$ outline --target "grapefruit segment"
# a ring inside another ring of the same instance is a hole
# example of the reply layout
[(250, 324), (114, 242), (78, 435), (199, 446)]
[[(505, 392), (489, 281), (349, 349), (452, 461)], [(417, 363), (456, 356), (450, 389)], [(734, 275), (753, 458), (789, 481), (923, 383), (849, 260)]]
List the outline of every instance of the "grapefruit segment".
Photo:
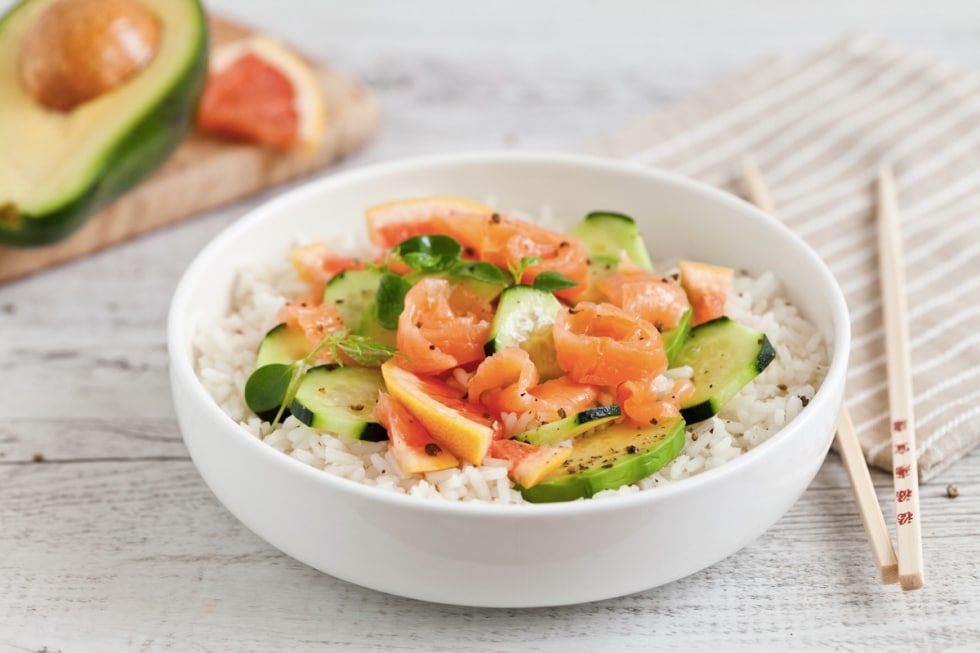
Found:
[(570, 457), (572, 451), (571, 447), (546, 446), (538, 446), (511, 439), (496, 440), (491, 446), (491, 454), (496, 458), (507, 460), (509, 464), (509, 473), (512, 479), (525, 488), (533, 487), (560, 468), (563, 463)]
[(368, 236), (373, 244), (388, 249), (411, 237), (424, 234), (442, 234), (454, 238), (466, 249), (477, 251), (480, 247), (489, 217), (495, 212), (489, 207), (469, 199), (446, 196), (428, 196), (388, 202), (370, 207), (366, 211)]
[(476, 406), (466, 401), (461, 391), (436, 378), (417, 375), (402, 366), (396, 358), (391, 358), (382, 365), (381, 370), (388, 392), (403, 405), (431, 435), (440, 446), (461, 460), (476, 465), (481, 464), (499, 427)]
[(375, 407), (375, 416), (388, 432), (390, 448), (402, 472), (407, 473), (422, 473), (457, 467), (459, 461), (450, 453), (442, 449), (425, 429), (399, 401), (382, 392)]
[(233, 42), (217, 48), (212, 55), (209, 77), (198, 110), (198, 127), (205, 132), (247, 140), (280, 150), (314, 150), (323, 140), (326, 111), (319, 84), (310, 65), (302, 58), (282, 44), (266, 36), (258, 35)]
[(319, 284), (325, 284), (338, 273), (345, 270), (363, 269), (365, 264), (357, 259), (338, 255), (321, 242), (315, 242), (295, 248), (290, 252), (289, 257), (300, 279), (304, 281)]
[(702, 263), (683, 259), (679, 264), (680, 278), (680, 284), (689, 298), (693, 312), (692, 326), (696, 326), (720, 317), (724, 315), (728, 294), (731, 288), (734, 271), (730, 268)]

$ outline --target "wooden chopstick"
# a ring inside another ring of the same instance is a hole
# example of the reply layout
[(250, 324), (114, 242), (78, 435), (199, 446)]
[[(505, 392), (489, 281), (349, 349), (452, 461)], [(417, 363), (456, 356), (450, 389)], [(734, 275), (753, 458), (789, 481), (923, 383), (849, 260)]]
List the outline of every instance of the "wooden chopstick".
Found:
[[(881, 581), (885, 584), (897, 583), (899, 579), (898, 561), (867, 465), (846, 404), (842, 408), (836, 436), (839, 453), (845, 467), (864, 528)], [(778, 219), (774, 203), (758, 166), (752, 157), (746, 156), (741, 159), (742, 174), (748, 199), (771, 216)]]
[(836, 437), (839, 453), (849, 478), (853, 493), (881, 580), (882, 584), (893, 584), (899, 581), (898, 560), (888, 530), (882, 509), (878, 500), (865, 458), (848, 409), (843, 404)]
[(896, 538), (898, 554), (898, 576), (903, 590), (915, 590), (924, 586), (916, 443), (914, 423), (914, 403), (910, 359), (904, 265), (894, 177), (892, 170), (886, 166), (879, 169), (877, 213), (880, 281), (881, 285), (888, 385), (893, 474), (896, 503)]
[(760, 169), (753, 157), (743, 156), (740, 161), (746, 193), (750, 201), (769, 215), (778, 219), (779, 217), (768, 187), (763, 177)]

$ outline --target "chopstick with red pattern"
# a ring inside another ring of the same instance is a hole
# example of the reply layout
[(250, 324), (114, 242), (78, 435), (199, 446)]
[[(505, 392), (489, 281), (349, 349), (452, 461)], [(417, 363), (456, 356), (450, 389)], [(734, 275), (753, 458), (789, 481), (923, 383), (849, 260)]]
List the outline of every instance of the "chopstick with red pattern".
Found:
[(898, 216), (897, 194), (893, 172), (886, 165), (879, 170), (877, 193), (878, 250), (887, 368), (893, 475), (896, 506), (896, 533), (899, 581), (903, 590), (920, 589), (924, 584), (916, 443), (914, 423), (914, 398), (912, 382), (902, 241)]
[[(898, 561), (867, 465), (847, 407), (843, 404), (836, 436), (838, 450), (846, 471), (878, 572), (882, 583), (889, 584), (899, 582)], [(740, 160), (747, 198), (768, 214), (778, 219), (774, 203), (760, 170), (753, 158), (746, 156)]]

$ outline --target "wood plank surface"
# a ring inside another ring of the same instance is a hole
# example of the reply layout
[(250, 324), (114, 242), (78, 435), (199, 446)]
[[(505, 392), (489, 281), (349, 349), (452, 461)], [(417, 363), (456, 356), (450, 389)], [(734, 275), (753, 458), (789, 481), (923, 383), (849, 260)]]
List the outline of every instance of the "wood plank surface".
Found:
[[(99, 250), (214, 208), (246, 197), (329, 166), (363, 146), (376, 130), (380, 115), (373, 97), (363, 85), (329, 65), (313, 61), (314, 69), (324, 96), (328, 116), (324, 140), (315, 152), (308, 154), (283, 153), (251, 144), (235, 142), (192, 132), (167, 161), (144, 181), (94, 216), (64, 241), (40, 248), (17, 248), (0, 245), (0, 282), (16, 278)], [(212, 45), (219, 45), (247, 37), (253, 31), (228, 20), (213, 17), (210, 22)]]
[[(941, 650), (980, 639), (975, 581), (974, 543), (979, 536), (980, 486), (970, 469), (980, 464), (980, 455), (972, 455), (954, 479), (962, 494), (954, 501), (936, 487), (923, 496), (923, 506), (932, 517), (925, 539), (931, 586), (940, 592), (906, 594), (878, 582), (839, 460), (832, 455), (803, 499), (770, 531), (736, 555), (704, 571), (664, 587), (618, 599), (577, 606), (527, 610), (488, 610), (436, 605), (385, 595), (331, 578), (284, 556), (248, 531), (216, 502), (176, 440), (146, 449), (143, 438), (155, 428), (136, 421), (128, 447), (147, 451), (144, 455), (106, 456), (98, 442), (104, 436), (111, 452), (126, 448), (120, 433), (101, 435), (88, 427), (71, 435), (92, 440), (87, 454), (61, 458), (58, 429), (43, 429), (36, 447), (49, 452), (44, 463), (20, 456), (0, 462), (0, 496), (4, 518), (0, 650), (123, 651), (327, 650), (334, 651), (604, 651), (701, 650), (724, 637), (724, 650), (901, 650), (888, 644), (900, 639), (910, 651)], [(876, 472), (883, 502), (888, 496), (886, 476)]]

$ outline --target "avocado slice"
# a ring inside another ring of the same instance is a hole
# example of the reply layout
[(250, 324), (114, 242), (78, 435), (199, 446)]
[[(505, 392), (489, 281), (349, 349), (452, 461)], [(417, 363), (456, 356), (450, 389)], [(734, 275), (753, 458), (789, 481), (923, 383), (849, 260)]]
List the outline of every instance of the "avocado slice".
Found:
[(154, 58), (134, 77), (118, 87), (63, 113), (45, 108), (26, 91), (19, 76), (18, 60), (36, 20), (57, 0), (23, 0), (0, 19), (0, 95), (3, 99), (0, 126), (3, 160), (0, 164), (0, 242), (17, 246), (39, 246), (59, 241), (77, 229), (91, 214), (123, 193), (157, 166), (177, 147), (193, 123), (196, 103), (206, 80), (208, 31), (205, 15), (199, 0), (139, 0), (160, 23), (160, 39)]
[(654, 473), (676, 457), (685, 446), (685, 420), (678, 417), (650, 426), (640, 426), (627, 422), (619, 423), (587, 435), (583, 435), (573, 440), (572, 453), (560, 469), (530, 488), (519, 488), (525, 500), (536, 503), (568, 501), (592, 496), (602, 490), (613, 489), (634, 483)]

